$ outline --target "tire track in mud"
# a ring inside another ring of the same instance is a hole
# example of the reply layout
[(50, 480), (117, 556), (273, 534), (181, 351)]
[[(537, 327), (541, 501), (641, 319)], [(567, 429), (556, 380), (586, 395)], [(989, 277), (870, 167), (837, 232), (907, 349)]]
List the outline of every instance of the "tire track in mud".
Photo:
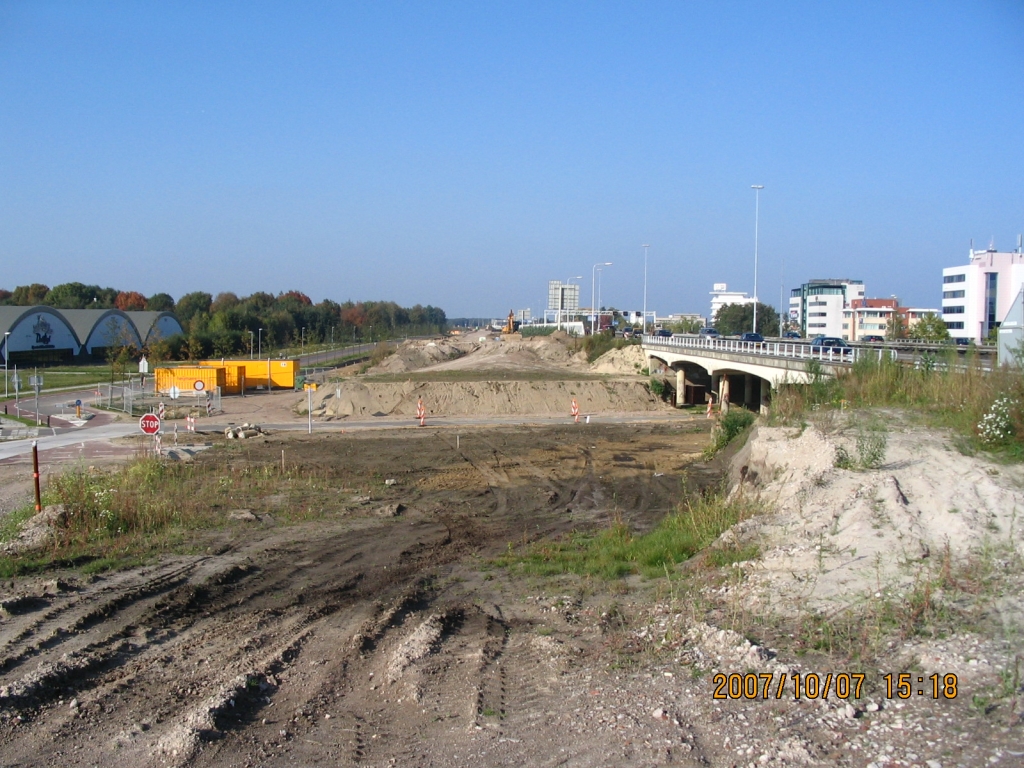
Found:
[[(502, 548), (518, 525), (535, 536), (572, 525), (562, 508), (578, 505), (590, 515), (590, 501), (604, 488), (596, 467), (606, 452), (559, 440), (549, 455), (533, 453), (523, 462), (493, 444), (463, 447), (465, 461), (486, 480), (494, 496), (479, 498), (480, 480), (471, 476), (461, 498), (449, 489), (411, 491), (418, 498), (405, 515), (385, 520), (361, 518), (274, 531), (257, 531), (227, 554), (88, 585), (41, 608), (0, 621), (5, 656), (25, 658), (0, 672), (0, 686), (25, 679), (29, 660), (56, 662), (65, 651), (82, 650), (28, 694), (0, 701), (0, 753), (5, 763), (72, 764), (71, 757), (121, 768), (166, 765), (283, 765), (287, 764), (452, 765), (485, 742), (505, 756), (500, 764), (539, 764), (552, 756), (520, 738), (538, 727), (550, 728), (552, 715), (566, 704), (558, 682), (572, 653), (527, 623), (505, 617), (494, 596), (482, 601), (462, 579), (461, 561), (467, 554)], [(69, 626), (88, 614), (74, 635), (33, 656), (26, 650), (56, 625)]]

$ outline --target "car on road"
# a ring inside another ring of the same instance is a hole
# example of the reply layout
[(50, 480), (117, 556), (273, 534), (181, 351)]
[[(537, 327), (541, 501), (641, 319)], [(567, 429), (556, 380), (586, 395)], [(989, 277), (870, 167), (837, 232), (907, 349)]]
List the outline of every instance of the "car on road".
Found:
[(705, 327), (699, 329), (698, 334), (700, 336), (711, 338), (719, 338), (720, 334), (718, 330), (712, 327)]
[(961, 346), (969, 346), (972, 340), (966, 337), (957, 337), (953, 340), (955, 344)]
[(842, 339), (836, 337), (818, 336), (811, 341), (811, 348), (815, 351), (830, 351), (842, 353), (846, 353), (852, 349), (848, 343)]
[(658, 337), (666, 337), (671, 338), (673, 334), (671, 330), (663, 328), (655, 331), (654, 335)]
[(868, 335), (861, 338), (861, 342), (874, 343), (884, 343), (884, 337), (877, 335)]
[(761, 334), (753, 332), (745, 332), (740, 337), (740, 341), (747, 342), (760, 343), (764, 343), (764, 338)]
[(798, 339), (802, 338), (800, 333), (797, 331), (791, 330), (787, 331), (783, 334), (783, 338), (790, 339)]

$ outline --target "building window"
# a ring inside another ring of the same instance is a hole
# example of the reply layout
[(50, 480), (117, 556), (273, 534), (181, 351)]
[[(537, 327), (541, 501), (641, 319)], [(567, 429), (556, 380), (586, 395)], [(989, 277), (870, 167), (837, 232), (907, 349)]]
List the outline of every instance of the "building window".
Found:
[(945, 322), (947, 329), (952, 330), (962, 330), (964, 327), (964, 322), (960, 321), (955, 322)]
[(825, 323), (809, 323), (808, 326), (810, 328), (823, 328), (827, 327)]
[(956, 290), (954, 291), (943, 291), (943, 299), (958, 298), (965, 298), (965, 290)]
[(943, 284), (965, 282), (966, 278), (966, 274), (955, 274), (953, 275), (947, 275), (943, 277)]
[(951, 306), (943, 307), (942, 312), (943, 315), (964, 314), (965, 307), (961, 305), (962, 306)]
[(998, 273), (986, 273), (985, 309), (986, 335), (991, 328), (997, 327), (996, 306), (998, 283)]
[(848, 329), (849, 327), (849, 323), (843, 323), (842, 326), (843, 329)]

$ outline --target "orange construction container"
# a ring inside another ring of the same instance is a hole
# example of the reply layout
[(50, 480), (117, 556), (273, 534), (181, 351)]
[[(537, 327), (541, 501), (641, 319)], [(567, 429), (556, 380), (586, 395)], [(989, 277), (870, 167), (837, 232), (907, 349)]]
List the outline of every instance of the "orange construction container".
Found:
[(298, 359), (225, 360), (202, 361), (201, 365), (225, 368), (226, 391), (233, 394), (241, 393), (241, 378), (243, 375), (246, 392), (259, 388), (267, 389), (268, 379), (273, 388), (294, 389), (300, 365)]
[(224, 369), (224, 386), (222, 390), (223, 394), (244, 394), (243, 389), (247, 391), (254, 389), (255, 385), (247, 376), (247, 366), (252, 366), (258, 364), (253, 361), (221, 360), (206, 360), (198, 363), (202, 366), (208, 366)]
[(167, 367), (159, 367), (154, 370), (156, 390), (162, 394), (168, 394), (172, 386), (176, 386), (180, 391), (182, 395), (190, 394), (197, 395), (204, 392), (211, 392), (220, 386), (222, 393), (225, 385), (225, 371), (223, 367), (199, 365), (195, 366)]

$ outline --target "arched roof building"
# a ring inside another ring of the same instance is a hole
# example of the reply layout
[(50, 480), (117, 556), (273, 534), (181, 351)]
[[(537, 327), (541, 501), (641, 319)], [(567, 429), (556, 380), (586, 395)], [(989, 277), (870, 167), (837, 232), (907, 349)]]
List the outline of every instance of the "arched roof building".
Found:
[(12, 363), (38, 363), (70, 361), (76, 358), (88, 359), (101, 354), (110, 346), (124, 344), (141, 347), (158, 339), (183, 333), (182, 327), (172, 312), (125, 312), (116, 309), (102, 310), (83, 309), (77, 310), (63, 310), (42, 305), (32, 307), (0, 306), (0, 360)]

